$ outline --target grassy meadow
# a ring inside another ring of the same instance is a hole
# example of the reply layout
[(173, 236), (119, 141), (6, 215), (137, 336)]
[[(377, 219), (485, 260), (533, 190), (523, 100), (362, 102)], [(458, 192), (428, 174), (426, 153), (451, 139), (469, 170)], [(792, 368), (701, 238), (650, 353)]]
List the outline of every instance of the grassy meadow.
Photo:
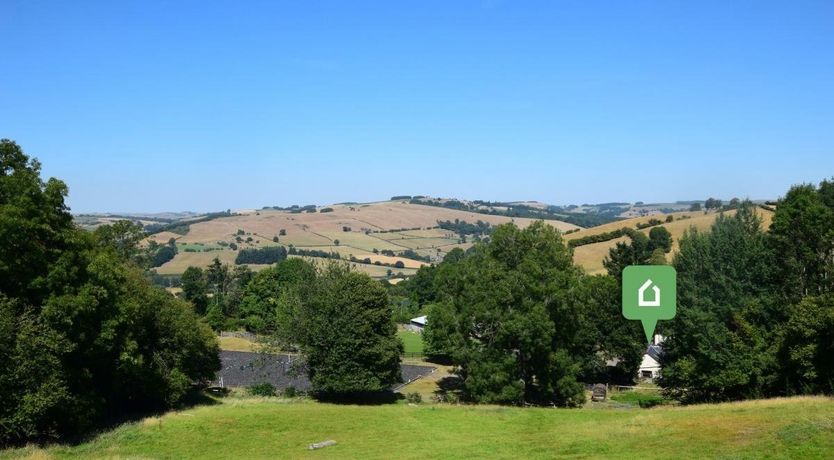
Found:
[(422, 337), (422, 335), (405, 329), (401, 327), (396, 333), (403, 343), (404, 347), (404, 352), (408, 354), (411, 353), (422, 353), (424, 348)]
[[(376, 406), (338, 405), (299, 400), (230, 397), (213, 404), (129, 423), (80, 445), (0, 451), (0, 459), (20, 458), (49, 459), (143, 458), (148, 459), (313, 458), (601, 458), (830, 458), (834, 448), (834, 400), (822, 397), (803, 397), (681, 407), (657, 407), (650, 409), (561, 409), (429, 404), (408, 405), (404, 403)], [(334, 439), (338, 444), (319, 450), (308, 450), (309, 444)]]

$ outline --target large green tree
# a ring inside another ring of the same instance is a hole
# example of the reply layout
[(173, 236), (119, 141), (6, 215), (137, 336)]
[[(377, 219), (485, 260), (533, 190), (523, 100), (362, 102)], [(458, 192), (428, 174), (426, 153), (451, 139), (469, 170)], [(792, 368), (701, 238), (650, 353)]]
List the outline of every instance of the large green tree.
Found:
[(680, 250), (673, 263), (677, 271), (677, 315), (663, 326), (668, 337), (664, 344), (662, 385), (670, 395), (687, 402), (728, 400), (762, 396), (774, 391), (778, 373), (774, 339), (778, 325), (784, 321), (784, 307), (774, 295), (775, 275), (772, 262), (773, 254), (761, 229), (761, 220), (750, 203), (743, 203), (734, 216), (719, 215), (709, 232), (690, 231), (680, 240)]
[(386, 290), (365, 274), (350, 271), (347, 266), (333, 263), (319, 273), (309, 291), (295, 297), (292, 310), (293, 323), (292, 329), (283, 331), (283, 337), (298, 344), (306, 362), (307, 371), (315, 394), (322, 396), (341, 396), (384, 391), (402, 379), (399, 360), (403, 345), (397, 336)]
[(75, 228), (63, 200), (68, 187), (54, 178), (44, 183), (40, 178), (40, 165), (27, 157), (15, 143), (6, 140), (0, 141), (0, 363), (0, 383), (4, 389), (0, 402), (0, 444), (81, 434), (112, 415), (168, 407), (181, 400), (193, 383), (211, 379), (219, 366), (217, 342), (209, 329), (200, 323), (187, 304), (150, 285), (123, 239), (109, 236), (121, 234), (119, 228), (89, 233)]
[(819, 191), (812, 185), (800, 185), (792, 187), (777, 206), (770, 229), (776, 251), (776, 260), (781, 268), (781, 276), (784, 280), (785, 295), (795, 298), (807, 295), (816, 295), (830, 291), (834, 285), (834, 208), (829, 205), (832, 186), (827, 182), (822, 183)]
[(780, 359), (783, 364), (783, 380), (786, 394), (834, 393), (834, 295), (827, 294), (816, 297), (807, 297), (789, 310), (789, 317), (785, 328), (780, 351)]
[(316, 280), (316, 271), (314, 266), (300, 258), (293, 258), (282, 261), (273, 266), (258, 272), (246, 286), (240, 306), (240, 315), (249, 330), (264, 333), (275, 332), (279, 319), (294, 315), (294, 312), (287, 312), (291, 299), (309, 289)]
[[(573, 265), (571, 253), (556, 230), (540, 221), (522, 230), (511, 224), (496, 227), (489, 242), (480, 244), (464, 258), (447, 266), (439, 265), (436, 282), (439, 302), (431, 307), (425, 333), (428, 350), (450, 354), (461, 378), (464, 395), (473, 401), (510, 404), (533, 403), (573, 406), (584, 402), (584, 391), (579, 379), (586, 375), (598, 376), (606, 358), (622, 352), (628, 353), (629, 363), (637, 361), (628, 345), (607, 349), (604, 342), (595, 340), (605, 333), (588, 322), (593, 316), (608, 321), (617, 308), (616, 283), (594, 280), (583, 281), (582, 271)], [(632, 328), (633, 338), (639, 338), (639, 330)]]

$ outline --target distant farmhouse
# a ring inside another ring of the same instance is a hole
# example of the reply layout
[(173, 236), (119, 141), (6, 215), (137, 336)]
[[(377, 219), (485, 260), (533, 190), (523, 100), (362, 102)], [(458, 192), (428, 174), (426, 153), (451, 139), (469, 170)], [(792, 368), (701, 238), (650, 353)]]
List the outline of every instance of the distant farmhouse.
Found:
[(412, 318), (406, 328), (407, 329), (413, 332), (422, 333), (427, 323), (427, 316), (423, 315), (425, 316), (415, 317), (417, 318)]
[(661, 375), (660, 355), (662, 354), (662, 344), (664, 337), (658, 334), (654, 336), (652, 343), (647, 348), (638, 371), (638, 376), (641, 378), (654, 380)]

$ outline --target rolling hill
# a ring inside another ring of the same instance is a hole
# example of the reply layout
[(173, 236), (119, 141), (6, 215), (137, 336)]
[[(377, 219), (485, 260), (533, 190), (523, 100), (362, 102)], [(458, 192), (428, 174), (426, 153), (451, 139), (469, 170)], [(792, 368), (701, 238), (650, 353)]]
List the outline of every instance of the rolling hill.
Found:
[[(175, 238), (179, 251), (174, 259), (157, 268), (159, 274), (180, 274), (189, 266), (207, 266), (216, 257), (227, 263), (234, 263), (236, 252), (228, 248), (233, 242), (241, 249), (279, 245), (292, 246), (297, 249), (336, 252), (344, 259), (359, 259), (351, 265), (376, 277), (384, 277), (389, 269), (396, 273), (411, 274), (427, 262), (402, 256), (403, 251), (411, 251), (426, 260), (438, 261), (453, 248), (468, 248), (473, 242), (462, 240), (455, 232), (438, 228), (438, 221), (464, 221), (473, 224), (479, 220), (494, 225), (510, 222), (525, 227), (536, 220), (528, 218), (514, 218), (397, 201), (377, 202), (379, 203), (334, 205), (318, 208), (316, 212), (296, 212), (268, 209), (243, 211), (230, 216), (189, 224), (182, 235), (168, 230), (149, 237), (161, 244)], [(548, 219), (549, 224), (562, 231), (578, 229), (576, 225)], [(403, 267), (394, 268), (398, 261)]]
[[(487, 214), (482, 212), (501, 212), (504, 208), (494, 205), (487, 208), (477, 202), (458, 202), (476, 211), (457, 209), (436, 205), (444, 201), (434, 201), (435, 205), (419, 204), (412, 200), (394, 200), (362, 204), (356, 203), (339, 204), (321, 207), (310, 206), (290, 211), (267, 208), (259, 210), (240, 210), (231, 214), (208, 218), (190, 213), (177, 220), (171, 220), (163, 230), (148, 237), (161, 245), (175, 239), (179, 252), (174, 258), (156, 269), (160, 275), (179, 275), (189, 266), (208, 266), (215, 257), (228, 264), (233, 264), (238, 253), (229, 246), (233, 243), (240, 249), (281, 245), (303, 251), (319, 251), (338, 254), (344, 260), (350, 260), (353, 267), (377, 278), (387, 277), (391, 274), (409, 276), (425, 264), (439, 261), (453, 248), (468, 249), (473, 243), (473, 238), (462, 239), (455, 231), (438, 227), (438, 221), (461, 221), (473, 224), (480, 221), (495, 225), (511, 222), (524, 228), (537, 219)], [(634, 216), (588, 228), (557, 220), (544, 221), (565, 233), (564, 238), (568, 241), (617, 230), (624, 227), (637, 229), (637, 225), (657, 219), (671, 232), (673, 239), (672, 255), (676, 252), (680, 238), (689, 228), (708, 229), (718, 214), (714, 212), (661, 212), (679, 208), (682, 204), (630, 205), (618, 202), (600, 205), (584, 205), (578, 209), (592, 213), (613, 206), (622, 211), (622, 216)], [(591, 274), (604, 273), (603, 260), (617, 243), (629, 239), (624, 236), (612, 240), (578, 246), (574, 250), (574, 261)], [(117, 217), (95, 216), (97, 221), (90, 221), (90, 216), (82, 216), (81, 221), (94, 226), (113, 221)], [(770, 224), (772, 212), (759, 207), (764, 229)], [(547, 209), (548, 205), (535, 202), (518, 202), (529, 209)], [(303, 253), (296, 256), (315, 261), (323, 260)], [(249, 265), (251, 269), (258, 270), (266, 265)], [(650, 227), (637, 230), (648, 234)], [(672, 222), (664, 222), (671, 215)]]
[[(660, 214), (631, 218), (571, 233), (564, 236), (567, 241), (578, 239), (587, 236), (610, 232), (625, 227), (637, 229), (637, 224), (645, 224), (652, 219), (663, 221), (669, 216), (673, 217), (673, 222), (664, 222), (660, 225), (664, 226), (672, 235), (673, 241), (671, 254), (667, 256), (668, 261), (677, 252), (680, 239), (688, 229), (708, 230), (719, 214), (715, 212), (702, 212), (678, 212), (667, 214)], [(574, 249), (574, 261), (591, 274), (604, 273), (603, 260), (608, 254), (609, 250), (619, 242), (628, 241), (628, 237), (623, 236), (612, 240), (579, 246)], [(758, 207), (757, 212), (762, 220), (762, 228), (767, 229), (772, 221), (773, 212)], [(638, 230), (646, 234), (650, 233), (651, 227)], [(725, 213), (732, 216), (735, 211), (731, 210)]]

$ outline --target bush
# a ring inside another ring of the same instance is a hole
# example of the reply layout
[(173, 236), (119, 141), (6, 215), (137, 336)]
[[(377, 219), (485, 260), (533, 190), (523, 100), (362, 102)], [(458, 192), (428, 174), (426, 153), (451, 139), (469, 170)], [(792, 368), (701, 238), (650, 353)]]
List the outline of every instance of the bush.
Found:
[(151, 264), (152, 267), (158, 267), (173, 259), (177, 255), (177, 250), (176, 246), (170, 246), (166, 245), (161, 247), (154, 253)]
[(295, 398), (297, 395), (297, 391), (295, 387), (293, 386), (287, 386), (283, 391), (283, 396), (287, 398)]
[(624, 391), (626, 392), (615, 393), (611, 395), (611, 400), (625, 404), (637, 405), (643, 408), (648, 408), (663, 404), (666, 402), (663, 397), (659, 394), (640, 391)]
[(422, 397), (419, 393), (413, 392), (412, 393), (408, 393), (406, 396), (408, 402), (412, 404), (418, 404), (422, 403)]
[(276, 388), (272, 384), (267, 382), (263, 382), (249, 386), (248, 391), (252, 396), (269, 397), (273, 397), (277, 395)]

